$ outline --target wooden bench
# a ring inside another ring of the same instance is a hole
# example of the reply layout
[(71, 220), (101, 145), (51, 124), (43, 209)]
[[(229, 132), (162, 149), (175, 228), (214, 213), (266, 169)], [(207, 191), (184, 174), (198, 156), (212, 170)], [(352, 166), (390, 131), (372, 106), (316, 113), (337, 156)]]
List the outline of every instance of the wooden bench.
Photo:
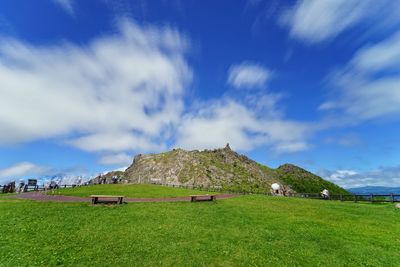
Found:
[(125, 196), (104, 195), (103, 195), (93, 195), (89, 196), (92, 198), (92, 204), (103, 203), (112, 203), (121, 204), (123, 203), (123, 199)]
[(216, 195), (192, 195), (190, 196), (191, 198), (191, 202), (200, 201), (215, 201), (216, 199)]

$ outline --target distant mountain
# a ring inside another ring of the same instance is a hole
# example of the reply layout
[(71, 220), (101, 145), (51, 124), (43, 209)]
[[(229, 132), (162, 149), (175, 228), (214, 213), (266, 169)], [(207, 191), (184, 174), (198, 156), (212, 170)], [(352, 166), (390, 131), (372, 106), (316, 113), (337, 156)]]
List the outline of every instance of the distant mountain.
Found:
[(400, 187), (392, 187), (374, 186), (367, 186), (363, 187), (353, 188), (346, 189), (350, 192), (356, 194), (388, 194), (392, 193), (396, 194), (400, 194)]
[[(346, 194), (348, 192), (342, 188), (314, 174), (292, 164), (285, 164), (276, 169), (269, 168), (235, 152), (228, 145), (224, 148), (220, 149), (197, 151), (199, 150), (189, 151), (181, 149), (174, 149), (165, 153), (155, 154), (140, 154), (135, 157), (131, 166), (127, 168), (125, 172), (117, 175), (119, 183), (156, 183), (165, 184), (188, 185), (211, 187), (212, 186), (234, 191), (259, 193), (270, 192), (271, 183), (279, 183), (286, 189), (293, 192), (310, 193), (319, 193), (322, 189), (326, 188), (333, 194)], [(110, 178), (116, 174), (107, 175), (106, 183), (112, 183)], [(92, 183), (99, 183), (99, 179), (95, 179)]]

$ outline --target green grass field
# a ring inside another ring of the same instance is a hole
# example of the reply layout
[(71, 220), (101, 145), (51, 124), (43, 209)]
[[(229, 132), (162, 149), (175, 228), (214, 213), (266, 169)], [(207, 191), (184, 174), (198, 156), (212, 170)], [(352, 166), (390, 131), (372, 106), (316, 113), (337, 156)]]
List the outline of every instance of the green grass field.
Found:
[[(399, 266), (400, 260), (400, 212), (391, 204), (378, 205), (358, 203), (246, 195), (240, 197), (213, 202), (141, 203), (132, 203), (116, 206), (92, 206), (87, 203), (72, 203), (40, 202), (11, 199), (0, 197), (0, 266), (208, 266)], [(176, 192), (172, 187), (163, 189)], [(153, 196), (160, 196), (160, 192), (155, 192)], [(111, 190), (103, 193), (116, 193)], [(149, 196), (150, 192), (140, 196)]]
[(205, 192), (203, 191), (169, 187), (157, 185), (141, 184), (117, 184), (113, 185), (100, 185), (86, 186), (71, 188), (57, 190), (53, 193), (63, 195), (74, 196), (87, 197), (94, 194), (123, 195), (127, 197), (136, 198), (152, 198), (175, 197), (180, 197), (187, 196), (195, 194), (205, 194)]

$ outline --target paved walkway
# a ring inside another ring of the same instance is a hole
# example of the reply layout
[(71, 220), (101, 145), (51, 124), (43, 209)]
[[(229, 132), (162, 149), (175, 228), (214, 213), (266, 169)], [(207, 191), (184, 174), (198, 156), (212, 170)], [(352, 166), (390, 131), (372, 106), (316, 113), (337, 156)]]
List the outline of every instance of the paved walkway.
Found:
[[(42, 192), (25, 192), (27, 193), (16, 194), (18, 195), (7, 196), (10, 198), (31, 199), (29, 200), (44, 201), (67, 202), (91, 202), (91, 198), (81, 197), (70, 196), (56, 195), (47, 195)], [(190, 197), (171, 197), (169, 198), (124, 198), (124, 202), (168, 202), (187, 201), (191, 201)], [(215, 199), (223, 199), (235, 197), (240, 196), (237, 194), (218, 194)]]

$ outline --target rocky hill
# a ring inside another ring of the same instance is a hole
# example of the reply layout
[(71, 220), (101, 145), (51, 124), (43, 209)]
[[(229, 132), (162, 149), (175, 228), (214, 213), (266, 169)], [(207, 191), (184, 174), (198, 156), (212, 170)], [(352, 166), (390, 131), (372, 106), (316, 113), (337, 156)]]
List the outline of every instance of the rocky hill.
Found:
[(157, 154), (140, 154), (135, 157), (131, 166), (127, 168), (120, 180), (121, 182), (136, 183), (152, 183), (175, 184), (201, 186), (208, 187), (212, 186), (230, 190), (249, 192), (269, 192), (272, 183), (279, 183), (287, 189), (293, 192), (299, 192), (316, 193), (320, 192), (322, 188), (327, 188), (332, 193), (347, 193), (344, 189), (313, 174), (296, 166), (288, 164), (283, 165), (276, 169), (269, 168), (231, 150), (228, 144), (225, 148), (221, 149), (198, 151), (186, 151), (178, 148), (168, 152)]

